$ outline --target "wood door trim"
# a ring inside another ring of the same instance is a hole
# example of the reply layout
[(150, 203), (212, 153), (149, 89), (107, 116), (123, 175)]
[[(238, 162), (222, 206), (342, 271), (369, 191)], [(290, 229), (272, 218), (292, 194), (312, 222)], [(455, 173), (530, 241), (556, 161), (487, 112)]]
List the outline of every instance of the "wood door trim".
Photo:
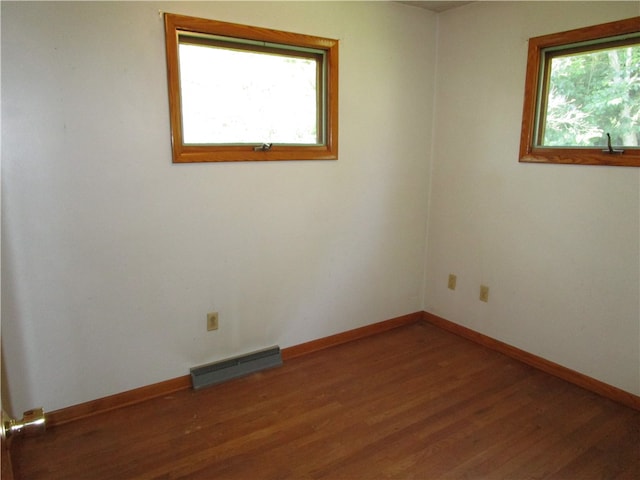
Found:
[(14, 475), (12, 465), (11, 455), (10, 448), (10, 439), (5, 439), (3, 436), (0, 442), (0, 448), (1, 452), (0, 461), (0, 477), (3, 480), (14, 480)]

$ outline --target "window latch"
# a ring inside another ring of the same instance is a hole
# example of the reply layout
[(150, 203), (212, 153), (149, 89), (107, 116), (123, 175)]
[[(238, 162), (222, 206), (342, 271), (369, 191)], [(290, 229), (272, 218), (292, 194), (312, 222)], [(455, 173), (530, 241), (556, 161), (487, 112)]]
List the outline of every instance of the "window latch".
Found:
[(620, 149), (615, 149), (612, 147), (610, 134), (606, 132), (607, 140), (607, 150), (602, 150), (603, 153), (614, 154), (620, 154), (624, 153), (624, 150)]
[(264, 151), (262, 152), (270, 151), (273, 145), (273, 143), (269, 143), (269, 144), (264, 143), (260, 146), (255, 146), (253, 150), (256, 151)]

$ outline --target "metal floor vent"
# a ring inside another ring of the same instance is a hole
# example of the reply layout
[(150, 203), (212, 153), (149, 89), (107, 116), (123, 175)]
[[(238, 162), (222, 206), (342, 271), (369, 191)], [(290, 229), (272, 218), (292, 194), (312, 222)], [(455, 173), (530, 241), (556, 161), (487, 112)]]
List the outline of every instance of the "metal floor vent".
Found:
[(193, 389), (197, 390), (201, 388), (217, 384), (225, 381), (243, 376), (265, 369), (283, 365), (280, 347), (276, 346), (244, 355), (197, 367), (191, 368), (190, 371)]

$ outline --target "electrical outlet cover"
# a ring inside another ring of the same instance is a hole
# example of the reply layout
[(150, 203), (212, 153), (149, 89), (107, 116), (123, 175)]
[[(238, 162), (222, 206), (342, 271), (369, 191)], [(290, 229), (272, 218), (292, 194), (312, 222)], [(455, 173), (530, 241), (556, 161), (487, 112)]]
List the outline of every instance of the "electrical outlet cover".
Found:
[(489, 287), (484, 285), (481, 285), (480, 288), (480, 294), (479, 299), (484, 302), (488, 302), (489, 294)]
[(218, 328), (218, 312), (212, 312), (207, 314), (207, 329), (208, 331), (217, 330)]

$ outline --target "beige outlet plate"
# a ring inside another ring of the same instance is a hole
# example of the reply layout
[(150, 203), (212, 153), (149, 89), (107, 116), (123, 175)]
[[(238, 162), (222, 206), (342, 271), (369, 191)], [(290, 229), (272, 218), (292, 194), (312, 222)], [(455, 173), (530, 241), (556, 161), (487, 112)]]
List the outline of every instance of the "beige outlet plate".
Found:
[(480, 288), (480, 293), (479, 297), (480, 301), (487, 302), (488, 302), (489, 296), (489, 287), (485, 285), (481, 285)]
[(448, 288), (451, 290), (456, 290), (457, 276), (453, 274), (449, 274), (448, 283)]
[(217, 330), (218, 328), (218, 312), (211, 312), (207, 314), (207, 329), (208, 331)]

